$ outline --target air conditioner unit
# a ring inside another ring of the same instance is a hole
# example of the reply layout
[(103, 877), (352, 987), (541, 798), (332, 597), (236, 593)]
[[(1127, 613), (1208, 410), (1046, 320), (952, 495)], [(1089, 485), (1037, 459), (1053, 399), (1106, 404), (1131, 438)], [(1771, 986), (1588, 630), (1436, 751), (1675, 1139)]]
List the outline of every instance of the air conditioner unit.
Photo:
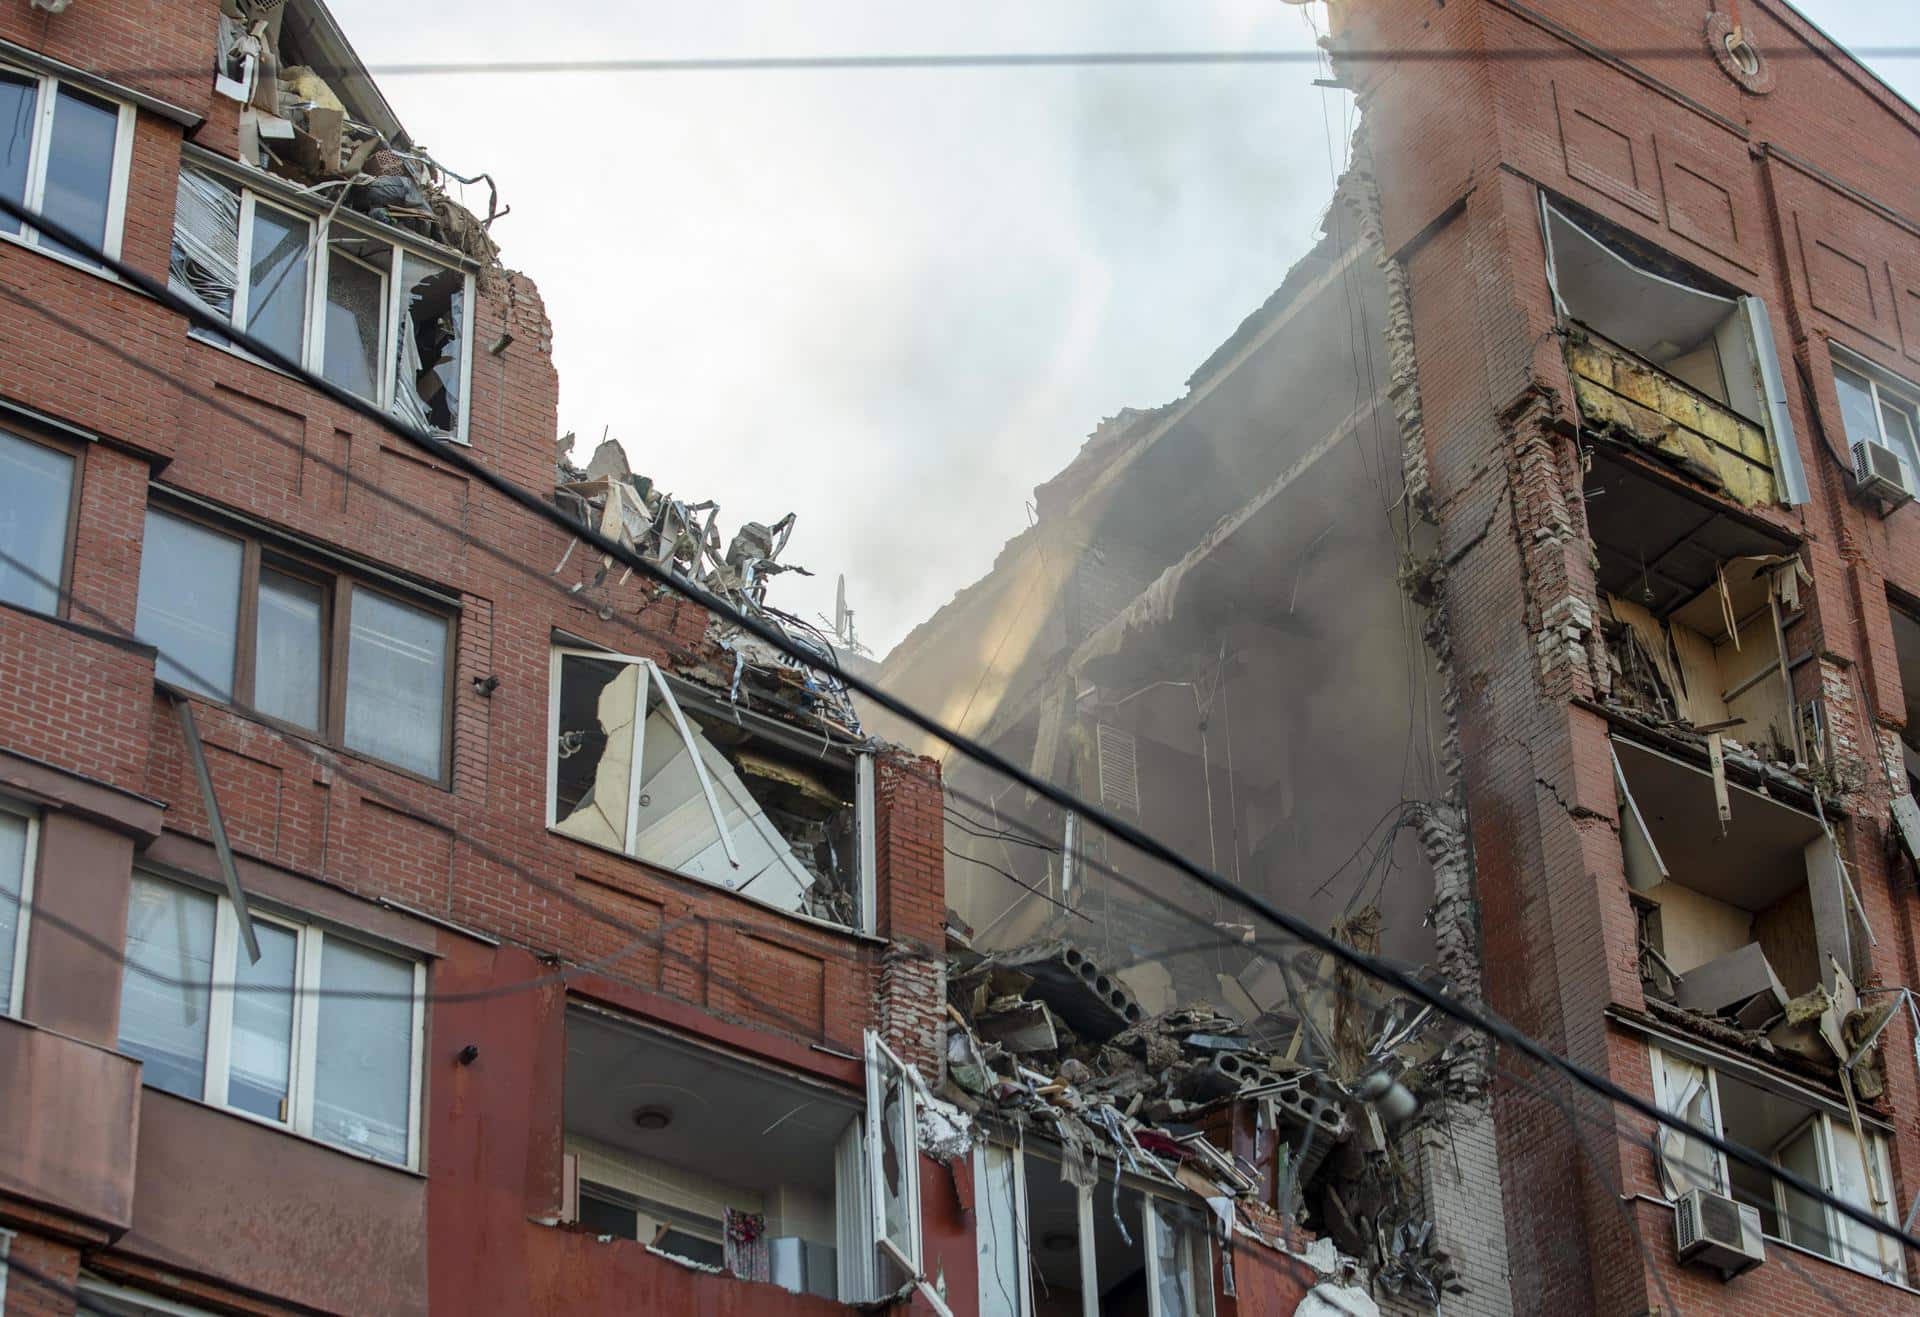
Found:
[(1719, 1269), (1726, 1280), (1763, 1263), (1765, 1258), (1761, 1224), (1757, 1209), (1711, 1191), (1697, 1188), (1684, 1193), (1676, 1202), (1676, 1247), (1682, 1263), (1694, 1262)]
[(1900, 458), (1893, 450), (1879, 443), (1863, 440), (1853, 444), (1855, 474), (1860, 488), (1875, 497), (1897, 503), (1909, 502), (1915, 495)]

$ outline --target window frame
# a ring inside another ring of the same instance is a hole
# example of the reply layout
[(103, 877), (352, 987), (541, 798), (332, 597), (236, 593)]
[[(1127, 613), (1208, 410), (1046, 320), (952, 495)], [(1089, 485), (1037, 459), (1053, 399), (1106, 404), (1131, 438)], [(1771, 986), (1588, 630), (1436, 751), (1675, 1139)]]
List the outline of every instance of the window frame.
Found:
[[(132, 146), (137, 113), (136, 106), (94, 87), (0, 57), (0, 71), (36, 84), (34, 124), (29, 136), (28, 169), (20, 205), (37, 213), (43, 208), (53, 123), (61, 89), (69, 87), (77, 94), (115, 109), (117, 114), (102, 251), (113, 260), (121, 257), (130, 181)], [(23, 222), (18, 233), (0, 232), (0, 239), (99, 277), (119, 282), (113, 271), (48, 247), (43, 241), (45, 234)]]
[[(868, 1208), (871, 1215), (876, 1253), (901, 1268), (912, 1282), (923, 1278), (924, 1233), (921, 1212), (918, 1124), (919, 1093), (915, 1074), (881, 1038), (876, 1030), (865, 1030), (866, 1056), (866, 1108), (863, 1133), (868, 1184)], [(882, 1155), (886, 1089), (889, 1081), (899, 1083), (910, 1141), (902, 1156), (900, 1196), (905, 1205), (906, 1240), (897, 1242), (887, 1234), (886, 1189)]]
[(86, 446), (69, 440), (51, 437), (21, 425), (16, 417), (0, 415), (0, 433), (24, 443), (35, 445), (68, 456), (73, 463), (60, 568), (57, 579), (57, 592), (54, 610), (45, 612), (10, 602), (3, 605), (41, 616), (65, 618), (70, 615), (72, 579), (85, 465)]
[[(974, 1202), (986, 1206), (976, 1216), (975, 1229), (978, 1236), (982, 1223), (979, 1216), (992, 1211), (993, 1174), (987, 1166), (988, 1154), (997, 1152), (1009, 1161), (1015, 1274), (1014, 1317), (1032, 1317), (1032, 1249), (1024, 1144), (1017, 1131), (1012, 1144), (996, 1138), (984, 1139), (976, 1145), (973, 1161)], [(981, 1252), (976, 1248), (983, 1261), (977, 1266), (978, 1312), (986, 1313), (991, 1285), (997, 1293), (998, 1258), (990, 1273)]]
[[(637, 841), (634, 827), (645, 749), (644, 729), (648, 697), (655, 680), (672, 689), (677, 683), (651, 659), (562, 641), (556, 637), (550, 645), (545, 814), (545, 827), (550, 835), (646, 864), (822, 928), (871, 936), (877, 932), (877, 852), (874, 756), (865, 750), (845, 749), (854, 769), (854, 797), (860, 916), (855, 923), (845, 925), (768, 902), (748, 890), (738, 890), (638, 857), (631, 849)], [(562, 668), (567, 657), (622, 663), (637, 669), (636, 728), (631, 755), (626, 835), (623, 847), (613, 847), (558, 829), (557, 800)]]
[[(1902, 463), (1913, 487), (1920, 490), (1920, 386), (1884, 368), (1840, 344), (1829, 340), (1831, 369), (1834, 373), (1835, 396), (1838, 401), (1838, 374), (1844, 372), (1866, 382), (1873, 409), (1876, 434), (1872, 441), (1894, 453)], [(1897, 409), (1905, 412), (1911, 427), (1910, 439), (1898, 443), (1888, 442), (1883, 397), (1891, 395)], [(1840, 428), (1850, 453), (1853, 444), (1861, 441), (1847, 431), (1845, 411), (1843, 407), (1840, 411)]]
[[(227, 699), (182, 687), (190, 697), (222, 705), (282, 731), (418, 780), (448, 789), (452, 780), (454, 710), (460, 610), (442, 601), (396, 587), (373, 574), (335, 560), (307, 555), (257, 530), (169, 499), (152, 499), (145, 511), (170, 517), (241, 544), (241, 562), (234, 662)], [(436, 778), (348, 745), (345, 739), (348, 667), (354, 591), (364, 589), (404, 606), (440, 618), (447, 628), (439, 736), (440, 773)], [(320, 704), (318, 727), (309, 727), (263, 712), (256, 704), (260, 583), (263, 570), (321, 587)]]
[(13, 959), (4, 1003), (0, 1003), (0, 1018), (25, 1019), (22, 1009), (25, 988), (30, 924), (37, 870), (40, 823), (40, 811), (8, 797), (0, 796), (0, 812), (25, 819), (26, 831), (17, 902), (18, 916), (14, 933)]
[[(134, 871), (136, 877), (214, 898), (216, 904), (208, 984), (205, 989), (207, 1034), (200, 1095), (172, 1094), (378, 1165), (419, 1173), (424, 1160), (421, 1149), (427, 971), (425, 960), (333, 924), (310, 921), (279, 910), (262, 910), (259, 902), (250, 902), (252, 919), (295, 933), (296, 947), (286, 1120), (276, 1120), (230, 1104), (234, 981), (242, 942), (237, 912), (222, 889), (142, 866)], [(332, 937), (411, 966), (412, 994), (408, 1068), (409, 1082), (406, 1160), (397, 1163), (312, 1133), (322, 993), (320, 976), (325, 945)]]
[[(1787, 1186), (1771, 1178), (1770, 1187), (1780, 1234), (1762, 1231), (1764, 1240), (1815, 1256), (1860, 1275), (1906, 1288), (1908, 1280), (1904, 1255), (1896, 1253), (1893, 1275), (1883, 1269), (1860, 1266), (1849, 1260), (1850, 1247), (1845, 1232), (1851, 1222), (1825, 1203), (1819, 1203), (1824, 1229), (1835, 1251), (1827, 1253), (1788, 1238)], [(1763, 1083), (1763, 1079), (1745, 1072), (1738, 1077), (1749, 1086), (1761, 1088), (1805, 1109), (1806, 1117), (1765, 1152), (1770, 1161), (1779, 1166), (1778, 1152), (1812, 1129), (1820, 1186), (1827, 1195), (1841, 1196), (1837, 1181), (1833, 1131), (1841, 1119), (1826, 1105), (1808, 1101), (1805, 1096)], [(1668, 1055), (1700, 1068), (1707, 1075), (1715, 1133), (1726, 1139), (1718, 1078), (1720, 1065), (1706, 1054), (1649, 1041), (1648, 1045), (1656, 1104), (1665, 1112), (1673, 1114), (1664, 1074), (1664, 1057)], [(1882, 1178), (1889, 1212), (1897, 1212), (1898, 1187), (1893, 1180), (1888, 1130), (1862, 1123), (1874, 1175)], [(1725, 1156), (1715, 1148), (1712, 1152), (1719, 1193), (1731, 1197), (1730, 1173)], [(1666, 1191), (1656, 1166), (1656, 1183), (1664, 1197)], [(1899, 1224), (1892, 1216), (1882, 1217), (1889, 1224)], [(1655, 1155), (1660, 1156), (1656, 1132)]]
[[(179, 166), (213, 176), (239, 193), (236, 279), (229, 325), (244, 333), (248, 314), (254, 218), (260, 205), (306, 224), (308, 231), (300, 349), (292, 355), (304, 369), (325, 380), (325, 335), (333, 242), (344, 237), (381, 243), (390, 250), (385, 268), (348, 252), (340, 255), (380, 274), (382, 280), (381, 341), (374, 397), (363, 400), (395, 418), (395, 384), (400, 358), (400, 333), (406, 317), (402, 276), (407, 256), (459, 273), (462, 279), (460, 410), (454, 434), (434, 432), (443, 440), (469, 447), (477, 280), (470, 264), (442, 253), (395, 228), (361, 220), (335, 207), (319, 208), (264, 190), (248, 177), (197, 154), (183, 155)], [(200, 340), (270, 369), (279, 369), (229, 340), (196, 335)]]

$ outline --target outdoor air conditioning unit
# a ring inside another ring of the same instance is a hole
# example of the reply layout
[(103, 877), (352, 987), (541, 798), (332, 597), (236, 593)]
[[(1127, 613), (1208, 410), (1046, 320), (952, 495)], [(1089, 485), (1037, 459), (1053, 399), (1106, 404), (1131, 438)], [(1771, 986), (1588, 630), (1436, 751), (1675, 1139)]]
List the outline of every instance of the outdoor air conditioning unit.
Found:
[(1727, 1280), (1765, 1261), (1761, 1222), (1757, 1209), (1712, 1191), (1696, 1188), (1682, 1195), (1676, 1203), (1676, 1244), (1680, 1260), (1718, 1268)]
[(1894, 503), (1904, 503), (1916, 496), (1900, 459), (1893, 450), (1879, 443), (1863, 440), (1852, 445), (1855, 473), (1861, 489), (1874, 497)]

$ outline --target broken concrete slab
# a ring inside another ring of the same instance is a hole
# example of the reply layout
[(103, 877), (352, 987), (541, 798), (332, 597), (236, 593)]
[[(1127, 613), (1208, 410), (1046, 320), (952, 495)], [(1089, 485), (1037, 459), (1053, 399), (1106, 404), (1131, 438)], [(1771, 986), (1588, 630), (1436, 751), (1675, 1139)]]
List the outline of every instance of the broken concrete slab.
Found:
[(1683, 973), (1677, 991), (1677, 1003), (1684, 1008), (1713, 1014), (1724, 1013), (1739, 1014), (1755, 997), (1766, 996), (1774, 1008), (1761, 1017), (1762, 1021), (1785, 1009), (1789, 998), (1758, 943), (1749, 943), (1736, 950)]

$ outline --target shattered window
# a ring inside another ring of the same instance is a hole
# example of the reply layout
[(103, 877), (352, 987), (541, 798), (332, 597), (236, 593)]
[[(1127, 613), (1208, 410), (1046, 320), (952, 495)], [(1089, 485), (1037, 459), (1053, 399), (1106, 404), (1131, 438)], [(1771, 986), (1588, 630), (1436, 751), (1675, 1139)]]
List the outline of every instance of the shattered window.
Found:
[(562, 833), (749, 896), (789, 912), (857, 928), (864, 916), (857, 773), (852, 761), (788, 749), (729, 719), (706, 713), (671, 695), (666, 680), (642, 660), (559, 650), (556, 654), (551, 826)]
[(1204, 1217), (1195, 1208), (1166, 1199), (1152, 1198), (1152, 1229), (1155, 1264), (1154, 1311), (1160, 1317), (1201, 1317), (1212, 1312), (1210, 1260)]
[(387, 281), (392, 259), (391, 247), (373, 240), (349, 235), (329, 239), (321, 372), (325, 379), (370, 401), (377, 401), (383, 353)]
[(868, 1155), (878, 1247), (910, 1278), (920, 1274), (920, 1248), (916, 1096), (911, 1073), (873, 1031), (867, 1031)]
[(247, 332), (297, 362), (302, 356), (306, 315), (305, 305), (311, 226), (303, 219), (263, 206), (255, 206), (252, 224), (245, 325)]
[(405, 301), (396, 367), (393, 410), (405, 420), (449, 438), (459, 435), (466, 307), (464, 273), (407, 253), (402, 261), (401, 286)]
[(238, 188), (210, 174), (184, 165), (179, 174), (175, 222), (169, 265), (169, 287), (221, 317), (232, 318), (239, 267), (239, 231), (242, 197)]

